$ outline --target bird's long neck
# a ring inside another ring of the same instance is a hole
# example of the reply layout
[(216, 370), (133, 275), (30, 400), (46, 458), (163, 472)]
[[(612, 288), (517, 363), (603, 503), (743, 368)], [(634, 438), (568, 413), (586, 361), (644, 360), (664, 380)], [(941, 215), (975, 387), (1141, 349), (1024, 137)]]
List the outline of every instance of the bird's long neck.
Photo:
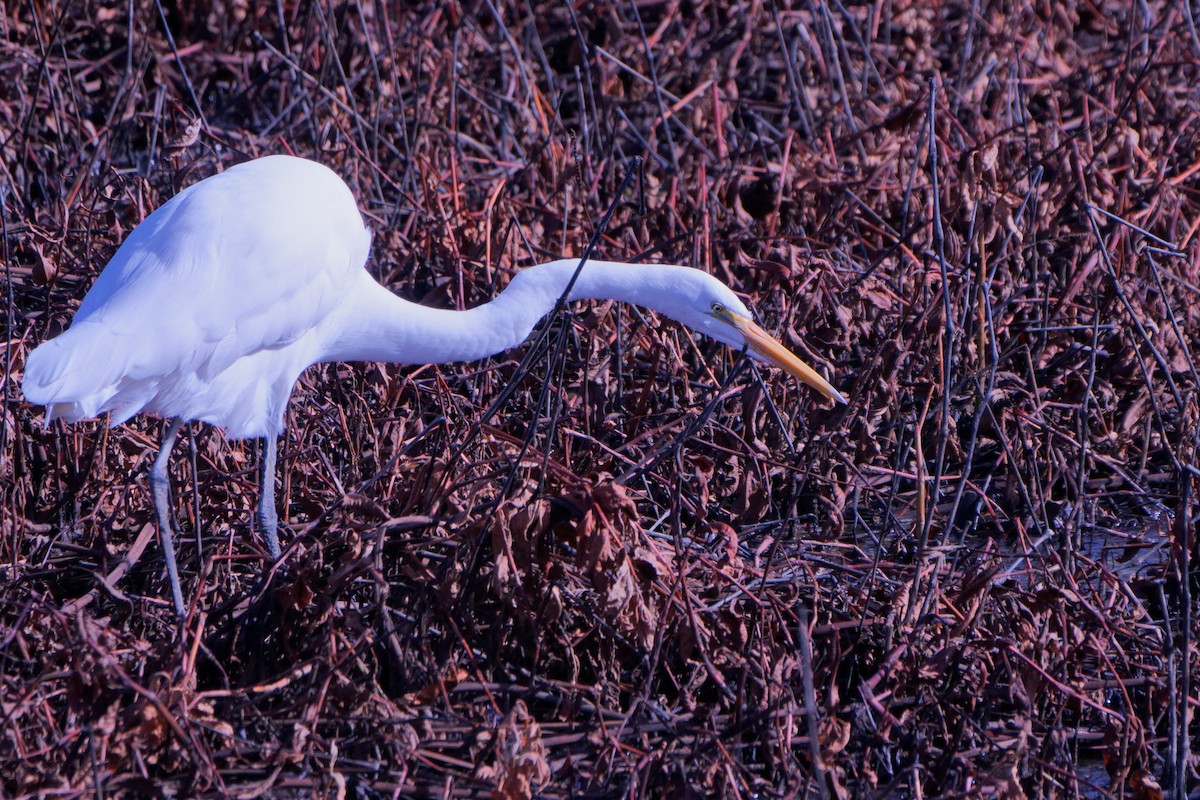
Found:
[[(496, 299), (466, 311), (433, 309), (399, 298), (367, 277), (363, 288), (347, 309), (347, 315), (321, 361), (385, 361), (399, 363), (442, 363), (482, 359), (521, 344), (541, 319), (549, 313), (570, 282), (579, 261), (573, 259), (545, 263), (520, 271)], [(668, 285), (671, 272), (689, 268), (667, 265), (645, 265), (588, 261), (569, 293), (568, 300), (610, 299), (654, 307), (655, 290)]]

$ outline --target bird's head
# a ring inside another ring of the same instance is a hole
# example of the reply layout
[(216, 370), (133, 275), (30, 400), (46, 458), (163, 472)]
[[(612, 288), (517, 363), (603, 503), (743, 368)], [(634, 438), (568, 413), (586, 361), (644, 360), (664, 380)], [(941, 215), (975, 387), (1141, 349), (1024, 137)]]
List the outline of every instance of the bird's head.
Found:
[(846, 398), (817, 372), (756, 323), (750, 310), (730, 288), (715, 278), (697, 270), (689, 270), (688, 286), (668, 302), (672, 307), (663, 311), (688, 327), (738, 350), (745, 348), (752, 356), (776, 366), (817, 390), (832, 402), (846, 404)]

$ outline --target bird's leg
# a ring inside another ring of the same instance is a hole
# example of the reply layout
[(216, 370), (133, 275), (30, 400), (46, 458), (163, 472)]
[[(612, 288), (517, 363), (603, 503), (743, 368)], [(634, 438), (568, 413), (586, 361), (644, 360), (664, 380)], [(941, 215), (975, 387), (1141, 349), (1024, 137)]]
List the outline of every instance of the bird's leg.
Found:
[(278, 526), (278, 518), (275, 501), (275, 476), (277, 449), (277, 440), (275, 436), (269, 436), (264, 439), (264, 445), (261, 462), (260, 481), (260, 494), (257, 515), (258, 524), (265, 538), (269, 554), (273, 560), (279, 560), (281, 553), (277, 532)]
[(188, 421), (187, 428), (189, 443), (189, 450), (192, 472), (192, 483), (194, 530), (197, 552), (197, 567), (200, 572), (204, 572), (203, 551), (203, 527), (201, 523), (200, 498), (200, 492), (198, 476), (198, 463), (196, 443), (193, 424)]
[(170, 454), (175, 443), (182, 420), (174, 417), (170, 422), (166, 432), (163, 437), (159, 453), (155, 459), (150, 472), (150, 486), (158, 520), (159, 530), (165, 557), (176, 612), (182, 618), (186, 612), (178, 572), (174, 547), (170, 508), (170, 488), (168, 470)]

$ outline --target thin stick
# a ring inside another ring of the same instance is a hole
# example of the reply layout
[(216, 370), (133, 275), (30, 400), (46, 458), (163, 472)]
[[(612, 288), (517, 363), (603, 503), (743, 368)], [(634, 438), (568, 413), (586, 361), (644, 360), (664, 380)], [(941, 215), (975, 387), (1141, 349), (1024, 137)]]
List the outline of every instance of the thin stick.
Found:
[[(467, 448), (480, 433), (484, 425), (492, 419), (518, 389), (523, 379), (529, 372), (534, 364), (543, 354), (543, 348), (551, 330), (552, 325), (545, 324), (503, 389), (478, 418), (448, 460), (440, 481), (439, 490), (443, 487)], [(551, 319), (557, 317), (565, 305), (580, 274), (607, 229), (623, 195), (633, 177), (639, 171), (642, 161), (641, 157), (634, 157), (609, 207), (604, 214), (583, 253), (573, 274), (549, 315)]]

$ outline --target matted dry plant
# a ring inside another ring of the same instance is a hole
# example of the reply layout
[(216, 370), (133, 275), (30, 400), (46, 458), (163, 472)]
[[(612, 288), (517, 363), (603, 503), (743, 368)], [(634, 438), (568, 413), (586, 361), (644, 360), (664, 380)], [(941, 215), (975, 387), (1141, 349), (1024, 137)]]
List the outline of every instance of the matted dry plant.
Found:
[[(0, 188), (6, 331), (0, 447), (0, 795), (257, 796), (942, 796), (1185, 797), (1197, 784), (1196, 444), (1200, 189), (1200, 43), (1188, 3), (676, 2), (573, 4), (551, 2), (103, 4), (30, 1), (0, 15)], [(173, 465), (188, 622), (174, 621), (144, 479), (161, 428), (158, 420), (49, 426), (19, 392), (27, 352), (62, 329), (105, 262), (134, 225), (182, 187), (246, 158), (282, 151), (319, 159), (348, 179), (375, 233), (370, 271), (403, 296), (441, 307), (468, 307), (492, 297), (523, 264), (581, 252), (609, 205), (617, 207), (597, 256), (699, 265), (748, 295), (769, 330), (831, 373), (851, 404), (830, 410), (789, 380), (635, 309), (594, 302), (548, 322), (540, 343), (479, 364), (427, 367), (327, 365), (306, 372), (290, 405), (278, 493), (287, 555), (272, 571), (251, 528), (257, 448), (197, 424)], [(617, 192), (636, 156), (647, 159), (634, 191)]]

